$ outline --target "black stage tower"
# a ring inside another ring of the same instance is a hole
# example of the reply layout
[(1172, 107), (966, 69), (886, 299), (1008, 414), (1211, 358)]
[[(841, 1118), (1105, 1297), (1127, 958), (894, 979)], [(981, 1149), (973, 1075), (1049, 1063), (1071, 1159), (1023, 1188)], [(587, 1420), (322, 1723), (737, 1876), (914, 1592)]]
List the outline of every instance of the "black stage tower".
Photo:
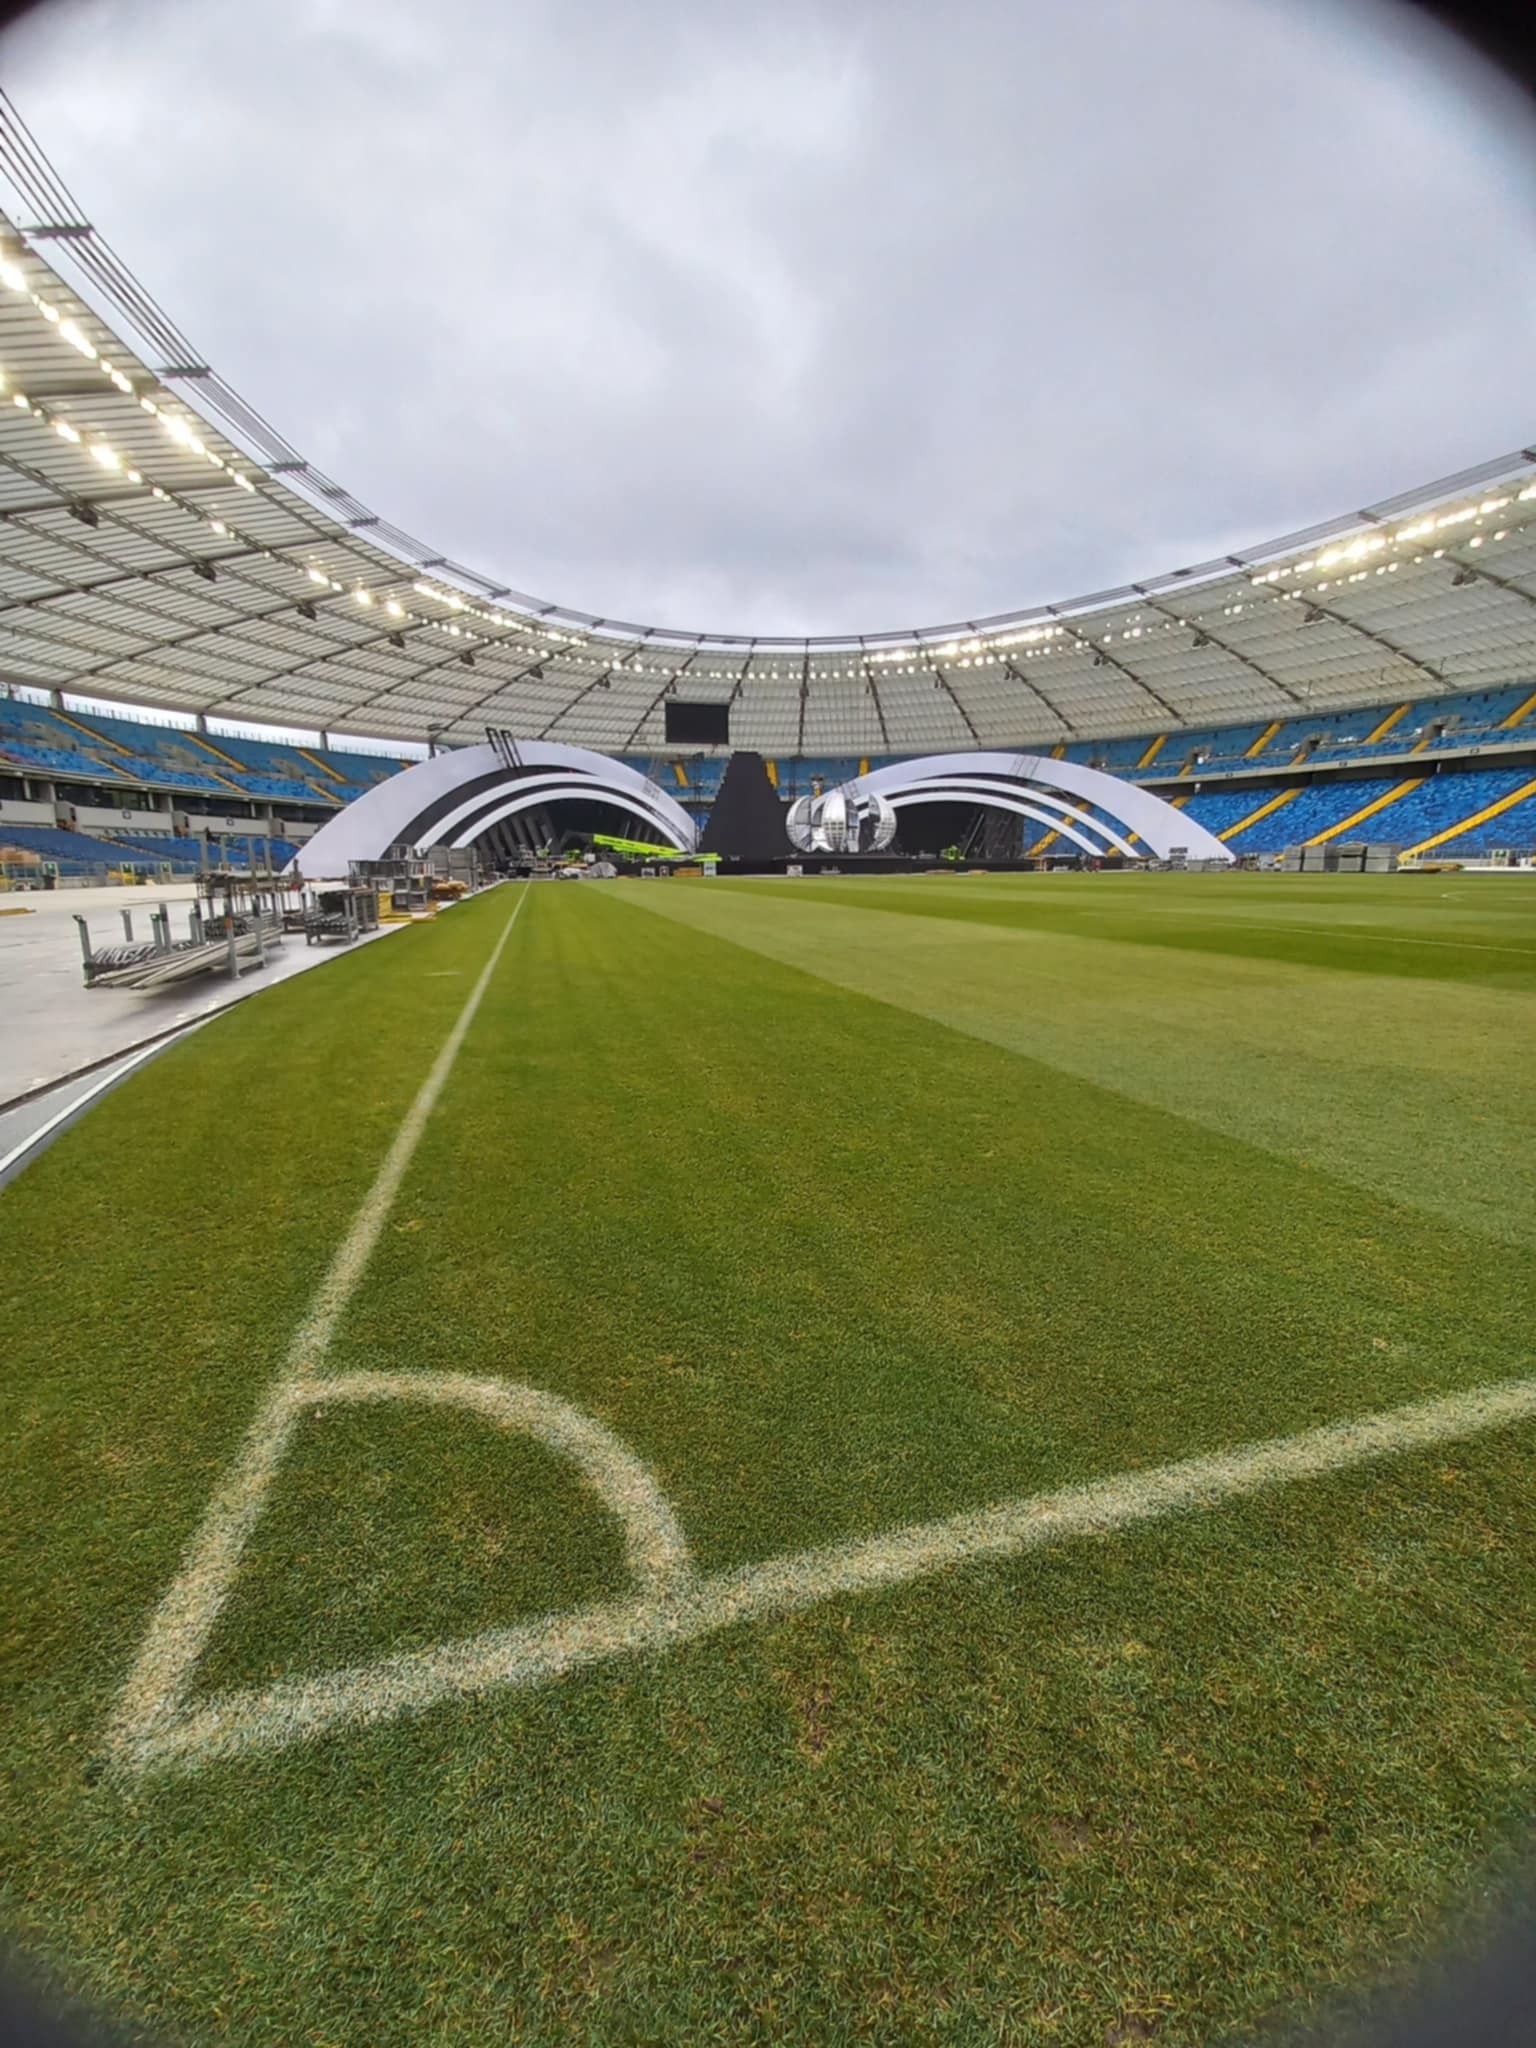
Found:
[(784, 860), (790, 852), (782, 804), (768, 776), (761, 753), (737, 751), (731, 755), (701, 843), (700, 852), (715, 853), (728, 860), (767, 862)]

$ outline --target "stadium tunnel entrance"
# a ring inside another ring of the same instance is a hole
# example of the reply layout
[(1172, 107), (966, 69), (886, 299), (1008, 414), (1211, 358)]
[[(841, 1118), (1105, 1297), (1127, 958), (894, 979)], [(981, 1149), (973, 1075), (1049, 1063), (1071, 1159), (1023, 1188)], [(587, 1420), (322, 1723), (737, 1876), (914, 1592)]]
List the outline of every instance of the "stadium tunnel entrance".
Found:
[(977, 805), (939, 799), (902, 807), (897, 814), (897, 832), (891, 851), (913, 858), (937, 858), (951, 848), (967, 859), (1012, 861), (1021, 858), (1026, 848), (1040, 833), (1025, 834), (1024, 821), (1014, 814)]
[(1128, 857), (1113, 846), (1076, 843), (1064, 830), (1072, 820), (1048, 810), (960, 801), (953, 798), (918, 798), (897, 804), (897, 832), (890, 853), (910, 859), (934, 860), (957, 857), (976, 864), (1014, 864), (1035, 856), (1060, 860), (1086, 858), (1121, 866)]
[[(1076, 856), (1098, 863), (1184, 856), (1226, 864), (1234, 858), (1215, 836), (1146, 787), (1063, 758), (980, 750), (896, 762), (856, 777), (843, 787), (852, 797), (880, 800), (896, 813), (899, 832), (910, 811), (948, 806), (966, 838), (945, 842), (950, 853), (967, 847), (975, 855), (987, 844), (1012, 846), (1014, 827), (1002, 820), (1018, 819), (1025, 858), (1038, 851), (1054, 858)], [(905, 844), (912, 844), (912, 826), (905, 825)]]
[(653, 843), (656, 838), (656, 825), (652, 818), (609, 797), (556, 796), (508, 811), (478, 829), (470, 838), (457, 838), (455, 848), (474, 851), (485, 865), (508, 870), (546, 853), (558, 855), (591, 846), (600, 837), (615, 837)]

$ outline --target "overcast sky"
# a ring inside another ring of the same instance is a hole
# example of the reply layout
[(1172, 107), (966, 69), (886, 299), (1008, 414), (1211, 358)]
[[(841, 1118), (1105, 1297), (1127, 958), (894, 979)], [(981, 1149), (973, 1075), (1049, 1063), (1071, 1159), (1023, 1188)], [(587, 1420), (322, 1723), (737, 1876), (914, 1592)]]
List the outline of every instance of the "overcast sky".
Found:
[(1363, 10), (1248, 0), (557, 0), (55, 0), (3, 52), (5, 86), (87, 211), (204, 354), (313, 460), (406, 530), (517, 588), (615, 618), (726, 631), (859, 631), (961, 619), (1101, 588), (1269, 537), (1518, 446), (1536, 434), (1536, 152), (1513, 110), (1430, 44)]

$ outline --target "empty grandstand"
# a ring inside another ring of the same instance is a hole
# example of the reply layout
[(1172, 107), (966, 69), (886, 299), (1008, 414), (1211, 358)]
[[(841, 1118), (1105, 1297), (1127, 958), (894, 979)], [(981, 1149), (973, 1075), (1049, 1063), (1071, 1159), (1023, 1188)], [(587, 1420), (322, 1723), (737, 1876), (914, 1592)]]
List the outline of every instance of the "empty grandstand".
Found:
[[(300, 841), (401, 763), (336, 735), (441, 747), (479, 742), (490, 725), (610, 752), (659, 783), (703, 825), (717, 791), (724, 755), (666, 747), (664, 707), (681, 699), (728, 703), (732, 744), (760, 750), (785, 803), (913, 754), (1017, 747), (1108, 770), (1176, 799), (1241, 855), (1355, 830), (1452, 857), (1530, 843), (1536, 762), (1536, 453), (1524, 450), (1339, 521), (1086, 599), (922, 630), (791, 640), (621, 625), (520, 596), (382, 522), (263, 427), (218, 378), (200, 379), (195, 413), (135, 343), (146, 317), (141, 297), (110, 285), (111, 327), (11, 222), (0, 228), (0, 360), (12, 401), (2, 418), (14, 466), (0, 483), (0, 679), (0, 833), (82, 831), (175, 866), (209, 835)], [(51, 246), (73, 261), (93, 232), (83, 219)]]
[[(525, 596), (413, 539), (307, 461), (223, 381), (80, 217), (0, 98), (0, 584), (0, 889), (0, 1012), (0, 1319), (15, 1421), (0, 1437), (11, 1679), (0, 1702), (7, 1938), (73, 2013), (100, 2010), (134, 2040), (380, 2048), (501, 2042), (1210, 2044), (1259, 2040), (1414, 1960), (1449, 1911), (1495, 1899), (1536, 1784), (1530, 1467), (1536, 919), (1530, 873), (1408, 880), (1388, 868), (1536, 864), (1536, 447), (1275, 542), (1050, 606), (923, 629), (780, 638), (624, 624)], [(709, 706), (730, 746), (682, 743), (676, 708)]]
[[(1519, 717), (1535, 674), (1536, 458), (1525, 449), (1331, 523), (1086, 598), (925, 629), (794, 639), (619, 624), (521, 595), (411, 539), (302, 459), (215, 375), (197, 378), (198, 410), (153, 366), (144, 293), (98, 280), (111, 326), (11, 220), (0, 227), (0, 358), (10, 394), (0, 562), (11, 601), (0, 622), (0, 672), (15, 684), (317, 733), (318, 747), (152, 728), (46, 705), (4, 717), (12, 761), (54, 774), (292, 805), (320, 815), (383, 772), (376, 759), (326, 747), (335, 732), (449, 744), (479, 741), (487, 724), (648, 760), (663, 758), (667, 701), (729, 701), (733, 742), (795, 765), (785, 795), (820, 762), (989, 746), (1055, 748), (1125, 773), (1389, 755), (1393, 750), (1453, 751)], [(62, 266), (90, 257), (92, 227), (76, 218), (47, 245)]]

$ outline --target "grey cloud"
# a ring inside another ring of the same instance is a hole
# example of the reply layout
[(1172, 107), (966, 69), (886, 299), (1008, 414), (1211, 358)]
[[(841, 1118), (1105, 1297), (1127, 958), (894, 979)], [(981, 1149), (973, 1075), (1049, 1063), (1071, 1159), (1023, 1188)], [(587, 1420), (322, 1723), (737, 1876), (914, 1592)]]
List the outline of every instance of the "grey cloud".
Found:
[(258, 11), (229, 0), (65, 1), (16, 35), (7, 86), (83, 203), (213, 362), (310, 455), (393, 520), (520, 589), (611, 616), (730, 631), (861, 630), (983, 615), (1149, 574), (1330, 515), (1519, 444), (1531, 433), (1527, 369), (1536, 341), (1536, 163), (1510, 111), (1432, 43), (1406, 43), (1387, 15), (1244, 0), (1042, 0), (1042, 4), (704, 6), (701, 0), (616, 4), (278, 0)]

